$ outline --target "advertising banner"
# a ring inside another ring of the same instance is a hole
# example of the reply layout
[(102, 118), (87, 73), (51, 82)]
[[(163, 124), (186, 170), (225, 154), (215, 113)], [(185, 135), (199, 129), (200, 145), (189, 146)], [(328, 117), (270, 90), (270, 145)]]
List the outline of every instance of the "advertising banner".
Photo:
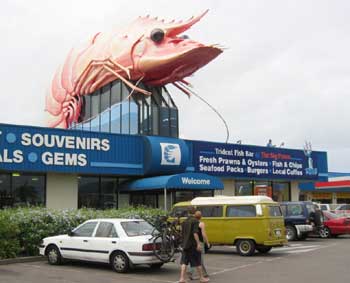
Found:
[(143, 139), (139, 136), (110, 134), (70, 130), (66, 130), (45, 128), (24, 126), (19, 126), (0, 124), (0, 169), (9, 171), (56, 172), (78, 173), (143, 175)]
[[(200, 142), (192, 141), (194, 171), (224, 177), (248, 178), (253, 179), (274, 179), (317, 180), (320, 172), (319, 165), (327, 159), (325, 152), (315, 152), (300, 150), (285, 149), (272, 147), (265, 147), (231, 144)], [(322, 169), (327, 166), (322, 164)]]

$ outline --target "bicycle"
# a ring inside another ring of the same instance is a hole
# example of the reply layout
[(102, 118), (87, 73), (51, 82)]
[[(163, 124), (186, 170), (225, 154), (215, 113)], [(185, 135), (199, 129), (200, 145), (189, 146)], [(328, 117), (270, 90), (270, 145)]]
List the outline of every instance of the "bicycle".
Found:
[(177, 220), (170, 222), (167, 216), (157, 217), (155, 222), (152, 225), (155, 227), (152, 233), (153, 249), (154, 254), (160, 261), (164, 262), (168, 262), (172, 260), (175, 253), (181, 251), (181, 232), (179, 228), (179, 222), (180, 224), (179, 216)]

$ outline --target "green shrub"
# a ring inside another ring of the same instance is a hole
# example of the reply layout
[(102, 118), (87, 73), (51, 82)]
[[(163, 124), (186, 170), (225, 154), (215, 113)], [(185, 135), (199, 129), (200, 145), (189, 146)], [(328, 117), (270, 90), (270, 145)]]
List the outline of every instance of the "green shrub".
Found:
[[(156, 209), (151, 209), (143, 207), (136, 208), (130, 207), (123, 209), (96, 210), (94, 209), (81, 209), (55, 210), (43, 208), (15, 208), (0, 210), (0, 248), (6, 252), (0, 251), (0, 258), (11, 257), (15, 257), (20, 252), (24, 255), (38, 255), (38, 246), (43, 238), (54, 235), (65, 234), (72, 229), (88, 219), (101, 218), (142, 218), (151, 221), (156, 215), (165, 215), (164, 211)], [(4, 224), (1, 224), (2, 220)]]
[(14, 223), (8, 222), (8, 219), (0, 216), (0, 259), (3, 259), (16, 257), (20, 250), (20, 244), (18, 238), (19, 231), (18, 226)]

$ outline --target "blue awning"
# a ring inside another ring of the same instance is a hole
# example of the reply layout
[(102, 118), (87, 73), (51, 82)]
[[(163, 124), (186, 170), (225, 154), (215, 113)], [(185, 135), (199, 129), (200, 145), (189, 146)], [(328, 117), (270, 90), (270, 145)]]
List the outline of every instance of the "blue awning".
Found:
[(123, 183), (121, 186), (121, 191), (124, 192), (134, 191), (157, 190), (161, 189), (190, 190), (223, 190), (224, 186), (220, 179), (206, 174), (198, 173), (180, 173), (182, 174), (169, 175), (144, 178), (128, 182)]

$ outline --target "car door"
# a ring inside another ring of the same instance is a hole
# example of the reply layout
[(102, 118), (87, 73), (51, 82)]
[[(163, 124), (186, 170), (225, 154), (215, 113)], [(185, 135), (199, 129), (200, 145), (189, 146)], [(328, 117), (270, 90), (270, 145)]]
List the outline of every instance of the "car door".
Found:
[(97, 228), (96, 232), (92, 238), (90, 238), (90, 246), (92, 250), (88, 255), (92, 257), (89, 259), (93, 261), (104, 262), (109, 262), (109, 256), (111, 251), (117, 249), (120, 240), (115, 226), (113, 222), (105, 221), (100, 221)]
[(63, 257), (73, 259), (86, 260), (90, 260), (91, 256), (90, 254), (92, 249), (90, 242), (98, 223), (97, 221), (88, 221), (79, 226), (72, 231), (72, 234), (60, 243), (60, 249)]

